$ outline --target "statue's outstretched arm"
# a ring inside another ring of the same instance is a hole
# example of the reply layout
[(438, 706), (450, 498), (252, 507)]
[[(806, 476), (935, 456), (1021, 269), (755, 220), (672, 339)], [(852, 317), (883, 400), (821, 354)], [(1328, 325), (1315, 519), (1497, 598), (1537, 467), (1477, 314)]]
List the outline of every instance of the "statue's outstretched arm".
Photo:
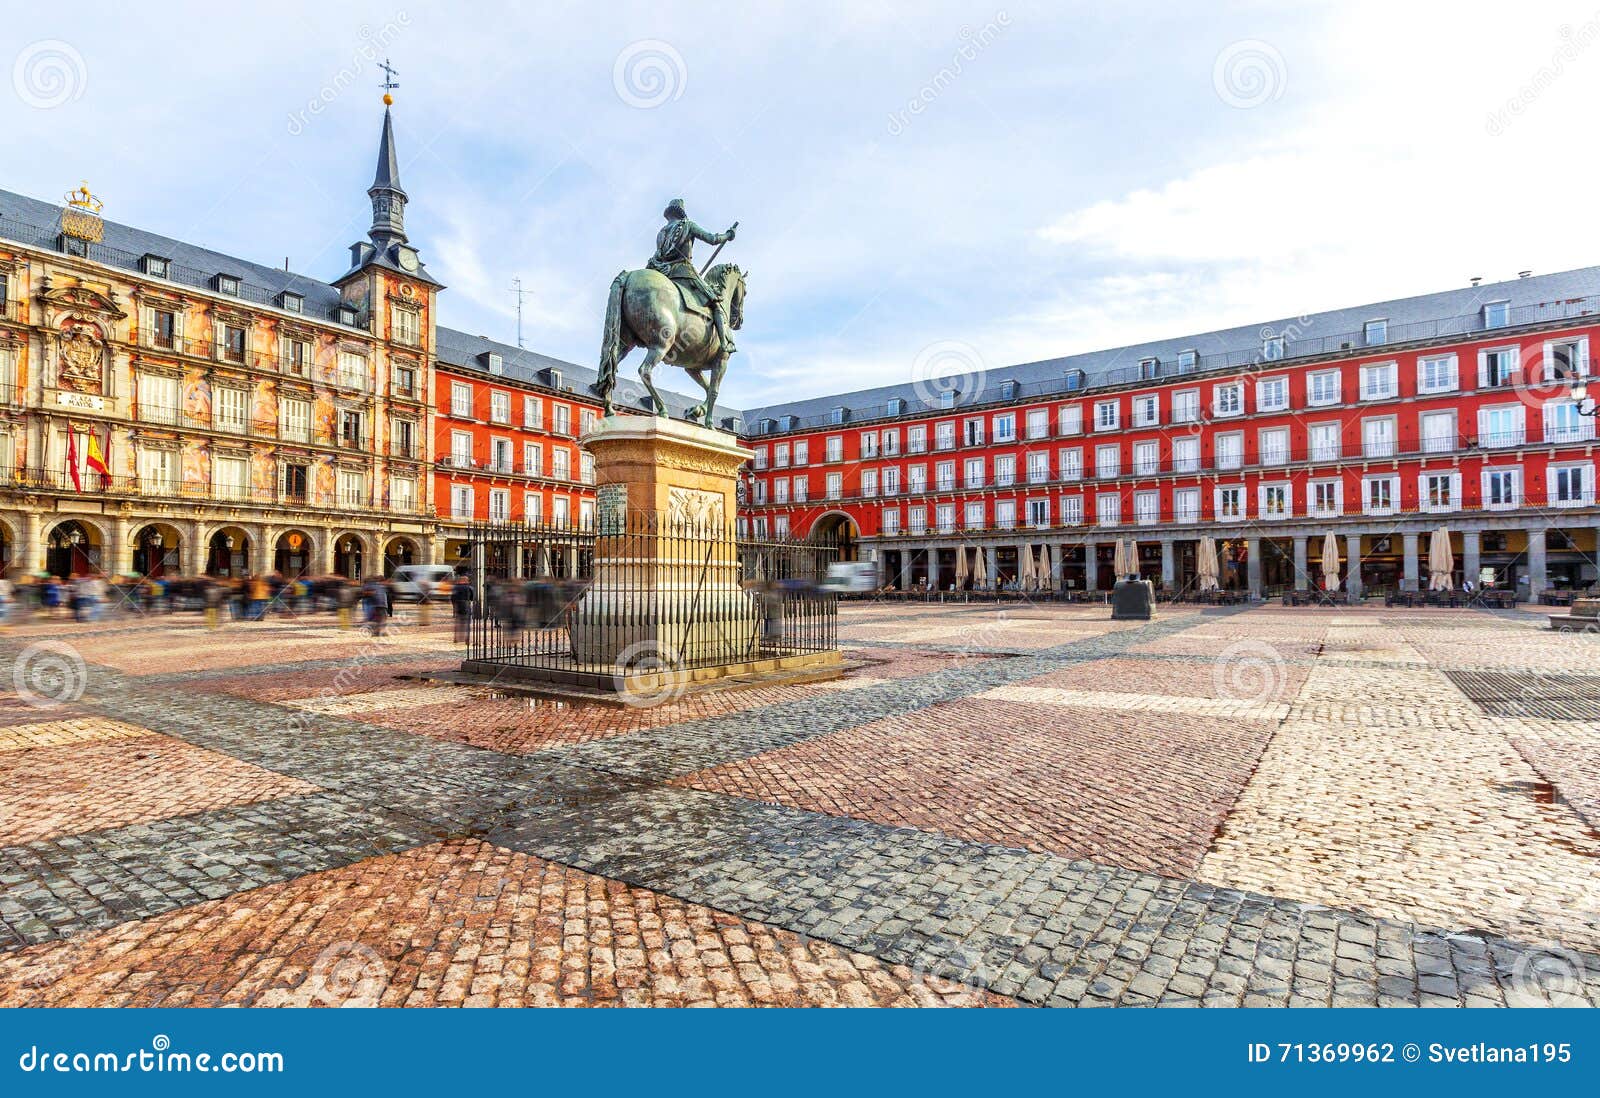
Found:
[(688, 230), (695, 239), (707, 244), (716, 245), (722, 244), (730, 238), (728, 233), (709, 233), (691, 219), (688, 223)]

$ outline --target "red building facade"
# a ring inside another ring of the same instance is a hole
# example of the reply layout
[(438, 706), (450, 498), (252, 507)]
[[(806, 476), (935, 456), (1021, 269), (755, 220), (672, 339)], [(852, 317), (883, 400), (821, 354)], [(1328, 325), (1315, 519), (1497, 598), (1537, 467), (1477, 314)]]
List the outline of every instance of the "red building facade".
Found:
[(1495, 581), (1533, 595), (1548, 586), (1584, 586), (1596, 579), (1594, 425), (1567, 393), (1573, 376), (1587, 376), (1600, 321), (1600, 296), (1600, 269), (1474, 288), (1463, 305), (1459, 291), (1246, 331), (1255, 346), (1239, 345), (1236, 331), (1017, 368), (1018, 378), (961, 379), (942, 393), (893, 388), (749, 413), (748, 525), (756, 532), (843, 535), (863, 558), (877, 560), (886, 586), (954, 585), (960, 552), (976, 584), (1013, 583), (1024, 570), (1023, 553), (1060, 588), (1108, 589), (1115, 541), (1136, 540), (1143, 574), (1170, 589), (1195, 582), (1197, 539), (1208, 534), (1219, 542), (1223, 585), (1260, 592), (1319, 584), (1325, 535), (1337, 535), (1342, 582), (1363, 590), (1425, 587), (1427, 534), (1445, 525), (1455, 550), (1456, 584), (1493, 568)]

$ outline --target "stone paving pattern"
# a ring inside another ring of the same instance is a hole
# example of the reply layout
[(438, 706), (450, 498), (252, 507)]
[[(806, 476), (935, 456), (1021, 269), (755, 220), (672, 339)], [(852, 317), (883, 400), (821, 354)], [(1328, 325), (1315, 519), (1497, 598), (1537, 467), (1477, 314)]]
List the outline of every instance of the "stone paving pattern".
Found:
[(75, 645), (87, 661), (84, 693), (48, 710), (0, 694), (0, 887), (0, 1005), (302, 1004), (1003, 1005), (1471, 1005), (1600, 1002), (1596, 725), (1577, 720), (1492, 717), (1455, 685), (1460, 672), (1572, 673), (1597, 666), (1596, 637), (1552, 638), (1535, 615), (1439, 611), (1167, 609), (1152, 623), (1110, 623), (1103, 607), (916, 605), (845, 607), (840, 639), (859, 666), (838, 682), (695, 695), (649, 710), (551, 703), (418, 679), (457, 660), (442, 622), (375, 640), (316, 620), (230, 624), (212, 634), (187, 617), (74, 627), (59, 620), (26, 623), (0, 642), (9, 661), (41, 639)]

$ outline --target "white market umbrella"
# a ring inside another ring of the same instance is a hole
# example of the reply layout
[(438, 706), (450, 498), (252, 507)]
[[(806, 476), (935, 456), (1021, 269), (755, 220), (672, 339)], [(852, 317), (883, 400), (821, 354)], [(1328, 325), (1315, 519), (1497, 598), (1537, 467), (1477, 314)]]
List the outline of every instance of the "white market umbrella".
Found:
[(1198, 587), (1202, 591), (1216, 590), (1219, 586), (1218, 577), (1218, 563), (1217, 552), (1214, 540), (1209, 536), (1205, 536), (1200, 539), (1197, 554)]
[(957, 550), (955, 573), (955, 586), (957, 590), (962, 589), (968, 576), (967, 548), (961, 545)]
[(1025, 545), (1019, 550), (1017, 579), (1019, 587), (1022, 591), (1031, 591), (1035, 585), (1035, 571), (1033, 557), (1033, 546)]
[(980, 546), (976, 553), (976, 563), (974, 575), (975, 587), (986, 587), (988, 583), (989, 570), (987, 553), (986, 549)]
[(1429, 556), (1430, 590), (1447, 591), (1453, 589), (1452, 577), (1454, 561), (1447, 528), (1442, 525), (1431, 534)]
[(1128, 573), (1128, 565), (1125, 539), (1119, 538), (1116, 542), (1114, 548), (1113, 564), (1114, 578), (1118, 581), (1122, 580)]
[(1325, 590), (1336, 591), (1340, 585), (1338, 538), (1331, 530), (1325, 535), (1321, 557), (1321, 569), (1324, 575)]

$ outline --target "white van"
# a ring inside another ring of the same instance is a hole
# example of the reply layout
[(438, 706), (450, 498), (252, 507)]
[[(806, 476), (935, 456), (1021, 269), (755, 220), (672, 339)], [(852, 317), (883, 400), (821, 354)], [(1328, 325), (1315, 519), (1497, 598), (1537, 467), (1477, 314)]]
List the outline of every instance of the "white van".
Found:
[(877, 565), (872, 562), (839, 562), (828, 565), (827, 578), (819, 585), (822, 589), (839, 593), (862, 593), (874, 591), (877, 585)]
[(424, 598), (443, 599), (448, 597), (448, 585), (455, 577), (455, 570), (452, 566), (441, 564), (424, 564), (420, 565), (404, 565), (397, 568), (392, 580), (392, 589), (395, 600), (421, 602)]

